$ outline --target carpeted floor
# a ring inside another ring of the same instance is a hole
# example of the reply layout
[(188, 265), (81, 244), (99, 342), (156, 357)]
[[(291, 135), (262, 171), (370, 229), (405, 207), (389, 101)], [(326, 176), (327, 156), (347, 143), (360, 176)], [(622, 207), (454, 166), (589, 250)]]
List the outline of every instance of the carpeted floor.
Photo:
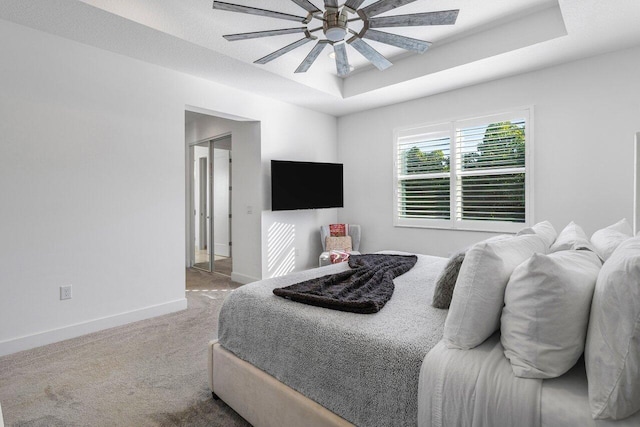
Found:
[(232, 270), (232, 258), (223, 258), (214, 261), (214, 268), (215, 272), (226, 275), (227, 276), (231, 276)]
[(207, 343), (216, 336), (218, 311), (225, 296), (239, 285), (220, 275), (189, 269), (187, 273), (188, 310), (111, 329), (0, 358), (0, 398), (5, 424), (11, 426), (247, 426), (246, 422), (221, 401), (212, 399), (207, 380)]
[[(220, 274), (222, 274), (230, 277), (232, 272), (232, 258), (222, 258), (214, 261), (214, 271)], [(203, 270), (209, 270), (209, 262), (198, 263), (193, 266)]]

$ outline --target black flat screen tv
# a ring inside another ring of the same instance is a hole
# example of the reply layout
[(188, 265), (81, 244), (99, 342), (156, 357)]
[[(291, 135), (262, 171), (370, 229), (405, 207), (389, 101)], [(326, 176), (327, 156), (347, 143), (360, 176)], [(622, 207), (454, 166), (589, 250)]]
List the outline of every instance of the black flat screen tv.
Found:
[(276, 211), (343, 207), (343, 164), (271, 160), (271, 178), (272, 210)]

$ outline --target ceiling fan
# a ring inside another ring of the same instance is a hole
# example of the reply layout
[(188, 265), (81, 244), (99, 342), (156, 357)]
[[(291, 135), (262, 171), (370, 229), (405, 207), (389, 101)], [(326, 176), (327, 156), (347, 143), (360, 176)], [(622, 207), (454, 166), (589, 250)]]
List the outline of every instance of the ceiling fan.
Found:
[[(381, 71), (389, 67), (393, 64), (367, 43), (363, 39), (371, 40), (423, 54), (432, 43), (408, 37), (376, 30), (378, 28), (441, 25), (455, 25), (459, 10), (452, 10), (379, 17), (378, 15), (413, 2), (414, 0), (380, 0), (359, 10), (364, 0), (347, 0), (343, 5), (339, 5), (338, 0), (324, 0), (324, 12), (307, 0), (290, 0), (307, 12), (306, 17), (219, 1), (213, 1), (213, 9), (250, 14), (299, 22), (306, 25), (315, 19), (322, 21), (322, 26), (310, 29), (306, 26), (291, 28), (233, 34), (222, 36), (229, 41), (235, 41), (297, 33), (304, 33), (303, 38), (265, 56), (253, 62), (259, 64), (265, 64), (313, 40), (319, 40), (295, 71), (302, 74), (308, 70), (327, 45), (333, 45), (338, 76), (346, 76), (351, 70), (347, 54), (346, 45), (350, 45)], [(349, 28), (349, 22), (362, 20), (362, 28), (359, 32)], [(322, 30), (326, 39), (319, 39), (311, 34)], [(352, 35), (345, 43), (345, 39), (348, 33)], [(350, 19), (350, 14), (356, 15)]]

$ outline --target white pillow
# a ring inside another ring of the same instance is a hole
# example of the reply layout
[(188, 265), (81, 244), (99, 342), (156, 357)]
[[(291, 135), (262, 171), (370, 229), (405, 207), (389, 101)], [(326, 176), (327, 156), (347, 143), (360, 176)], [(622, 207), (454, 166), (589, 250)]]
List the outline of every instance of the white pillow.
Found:
[(626, 240), (620, 245), (602, 267), (597, 282), (593, 298), (585, 352), (585, 357), (591, 412), (593, 419), (621, 419), (631, 415), (640, 409), (640, 236)]
[(587, 237), (583, 229), (572, 221), (564, 228), (558, 236), (554, 244), (550, 248), (551, 253), (564, 250), (574, 250), (587, 249), (595, 252), (595, 249)]
[(512, 274), (505, 291), (505, 304), (501, 319), (501, 339), (505, 355), (510, 361), (515, 375), (524, 378), (556, 378), (572, 368), (583, 353), (593, 293), (602, 262), (594, 252), (584, 250), (576, 251), (558, 251), (549, 255), (535, 254), (516, 268)]
[(544, 221), (536, 224), (534, 226), (521, 229), (517, 234), (517, 236), (529, 234), (536, 234), (543, 238), (548, 248), (553, 244), (557, 237), (557, 233), (555, 229), (552, 224), (548, 221)]
[(532, 234), (519, 236), (510, 239), (476, 244), (467, 252), (456, 283), (450, 308), (445, 324), (443, 339), (448, 348), (468, 349), (476, 347), (492, 335), (500, 327), (500, 318), (504, 301), (504, 291), (511, 274), (516, 267), (535, 253), (545, 253), (547, 249), (545, 242), (540, 236)]
[(624, 241), (633, 236), (633, 230), (625, 218), (616, 223), (605, 228), (599, 230), (594, 233), (591, 238), (591, 241), (597, 253), (603, 261), (607, 260), (618, 246)]

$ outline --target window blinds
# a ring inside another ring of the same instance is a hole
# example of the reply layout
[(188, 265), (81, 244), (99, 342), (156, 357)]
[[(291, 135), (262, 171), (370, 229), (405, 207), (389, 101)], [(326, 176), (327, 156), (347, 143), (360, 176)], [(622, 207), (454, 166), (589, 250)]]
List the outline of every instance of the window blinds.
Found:
[(396, 137), (395, 155), (396, 195), (395, 217), (398, 225), (434, 226), (452, 228), (460, 227), (496, 230), (503, 229), (510, 230), (519, 223), (526, 223), (528, 170), (526, 154), (528, 110), (514, 112), (399, 131)]
[(402, 138), (398, 141), (396, 163), (398, 167), (398, 196), (397, 201), (398, 215), (403, 218), (417, 218), (450, 219), (450, 165), (451, 139), (448, 133), (440, 132), (436, 132)]
[(519, 119), (466, 127), (456, 127), (456, 173), (458, 178), (455, 192), (456, 216), (458, 220), (469, 220), (525, 222), (525, 119)]

